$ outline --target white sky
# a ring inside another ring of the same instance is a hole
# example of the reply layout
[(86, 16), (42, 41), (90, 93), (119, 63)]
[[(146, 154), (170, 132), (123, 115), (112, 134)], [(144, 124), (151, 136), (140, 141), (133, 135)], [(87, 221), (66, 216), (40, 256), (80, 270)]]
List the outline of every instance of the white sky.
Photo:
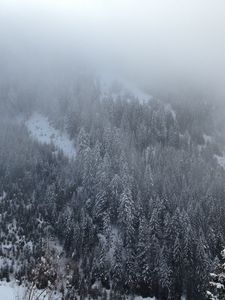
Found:
[(144, 82), (150, 81), (165, 87), (170, 84), (176, 85), (181, 79), (189, 84), (193, 83), (197, 85), (223, 91), (225, 71), (225, 0), (219, 0), (66, 0), (0, 0), (0, 65), (8, 63), (12, 73), (16, 66), (18, 72), (26, 67), (26, 71), (31, 72), (37, 69), (41, 72), (45, 68), (54, 69), (56, 64), (60, 63), (66, 68), (76, 64), (76, 62), (82, 60), (96, 68), (112, 68), (124, 71)]

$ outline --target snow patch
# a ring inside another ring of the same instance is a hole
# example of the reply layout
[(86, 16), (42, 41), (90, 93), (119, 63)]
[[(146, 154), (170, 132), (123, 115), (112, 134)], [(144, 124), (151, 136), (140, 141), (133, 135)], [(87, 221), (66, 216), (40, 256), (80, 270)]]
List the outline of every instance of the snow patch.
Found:
[(217, 160), (218, 164), (225, 170), (225, 156), (221, 156), (215, 155), (214, 156)]
[(102, 97), (107, 96), (111, 96), (115, 98), (119, 96), (127, 98), (127, 100), (129, 100), (129, 96), (132, 96), (136, 98), (142, 103), (146, 103), (153, 98), (152, 97), (152, 96), (146, 93), (140, 89), (133, 83), (119, 76), (117, 76), (110, 74), (104, 74), (100, 76), (100, 81), (101, 87)]
[(166, 104), (165, 106), (165, 110), (171, 113), (172, 116), (175, 121), (176, 119), (176, 113), (172, 107), (171, 104)]
[(0, 284), (0, 299), (9, 300), (15, 300), (14, 290), (11, 287), (7, 286), (1, 286)]
[(70, 159), (74, 159), (76, 154), (76, 150), (73, 141), (70, 140), (68, 135), (64, 132), (60, 132), (60, 131), (56, 129), (50, 124), (48, 119), (42, 115), (38, 113), (35, 113), (31, 115), (31, 116), (25, 123), (26, 127), (27, 127), (31, 137), (39, 141), (40, 143), (45, 144), (53, 144), (56, 148), (57, 149), (61, 150), (64, 154), (66, 156)]
[(0, 196), (0, 201), (5, 199), (7, 195), (5, 191), (3, 191), (2, 194), (2, 196)]
[(210, 284), (209, 282), (210, 286), (216, 287), (216, 289), (223, 289), (224, 291), (224, 287), (225, 288), (223, 284), (214, 282), (210, 282)]
[(53, 290), (52, 291), (47, 289), (45, 290), (39, 290), (35, 288), (30, 287), (26, 287), (23, 285), (19, 286), (16, 282), (10, 282), (8, 283), (4, 281), (0, 281), (0, 299), (3, 300), (23, 300), (28, 299), (30, 294), (32, 294), (32, 299), (45, 300), (49, 299), (56, 300), (60, 299), (62, 298), (60, 293)]
[(0, 299), (9, 300), (24, 300), (25, 294), (25, 288), (22, 286), (18, 286), (12, 283), (1, 282), (0, 280)]
[(203, 136), (205, 144), (213, 142), (212, 141), (212, 136), (211, 136), (204, 134), (203, 135)]

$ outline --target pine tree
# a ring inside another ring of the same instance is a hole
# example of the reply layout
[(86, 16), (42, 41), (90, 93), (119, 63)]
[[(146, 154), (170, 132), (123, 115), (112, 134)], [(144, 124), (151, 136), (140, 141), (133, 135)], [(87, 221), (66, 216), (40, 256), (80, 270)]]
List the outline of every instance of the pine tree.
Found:
[(115, 249), (113, 257), (113, 263), (111, 272), (112, 274), (112, 288), (117, 291), (122, 292), (123, 290), (124, 283), (124, 279), (125, 273), (124, 275), (123, 256), (123, 250), (122, 241), (118, 236), (117, 238), (114, 245)]
[(95, 261), (94, 260), (93, 272), (94, 278), (101, 281), (102, 285), (106, 288), (109, 288), (109, 264), (107, 258), (107, 243), (106, 238), (102, 235), (99, 234), (99, 244), (96, 250)]
[(159, 263), (157, 270), (158, 275), (159, 279), (160, 286), (162, 290), (161, 291), (162, 295), (166, 295), (168, 298), (168, 299), (172, 300), (170, 291), (171, 291), (172, 282), (171, 278), (172, 274), (172, 271), (169, 264), (167, 254), (167, 248), (166, 250), (164, 246), (160, 252)]
[(206, 293), (206, 295), (207, 299), (212, 300), (224, 300), (225, 298), (225, 263), (224, 265), (225, 257), (225, 251), (224, 249), (221, 253), (222, 259), (221, 263), (218, 259), (216, 260), (218, 261), (214, 262), (214, 268), (213, 273), (210, 273), (210, 280), (208, 289)]
[(136, 259), (137, 257), (136, 263), (137, 269), (136, 273), (137, 283), (139, 286), (140, 292), (144, 294), (142, 295), (148, 294), (151, 284), (151, 275), (152, 277), (150, 266), (150, 261), (151, 259), (149, 251), (149, 243), (150, 243), (149, 239), (149, 235), (147, 221), (143, 215), (140, 220), (138, 236), (137, 252)]
[(121, 195), (120, 199), (119, 214), (119, 222), (121, 230), (123, 233), (123, 237), (125, 246), (130, 246), (133, 244), (134, 234), (134, 225), (133, 227), (134, 219), (134, 203), (133, 201), (131, 192), (129, 188), (125, 188), (125, 189)]

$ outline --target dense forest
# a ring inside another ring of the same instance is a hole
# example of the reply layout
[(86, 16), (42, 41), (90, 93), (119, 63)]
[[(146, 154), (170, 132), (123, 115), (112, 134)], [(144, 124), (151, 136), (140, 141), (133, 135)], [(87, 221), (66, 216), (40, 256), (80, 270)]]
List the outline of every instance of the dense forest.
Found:
[[(108, 93), (103, 93), (101, 83), (90, 76), (83, 76), (68, 89), (57, 90), (48, 102), (40, 93), (9, 86), (1, 86), (0, 95), (0, 251), (0, 279), (9, 281), (16, 279), (19, 284), (34, 285), (39, 289), (47, 288), (61, 292), (61, 299), (69, 300), (80, 299), (125, 299), (126, 295), (139, 295), (143, 297), (155, 297), (160, 300), (180, 300), (183, 295), (188, 300), (201, 300), (210, 295), (210, 273), (214, 272), (223, 258), (221, 252), (225, 245), (225, 171), (217, 157), (222, 157), (223, 144), (216, 129), (213, 106), (199, 98), (193, 106), (188, 100), (168, 103), (149, 97), (149, 101), (143, 101), (131, 93), (121, 93), (122, 87), (114, 83)], [(35, 111), (45, 115), (54, 128), (67, 133), (74, 144), (76, 151), (75, 159), (68, 158), (52, 144), (42, 144), (31, 137), (24, 121)]]

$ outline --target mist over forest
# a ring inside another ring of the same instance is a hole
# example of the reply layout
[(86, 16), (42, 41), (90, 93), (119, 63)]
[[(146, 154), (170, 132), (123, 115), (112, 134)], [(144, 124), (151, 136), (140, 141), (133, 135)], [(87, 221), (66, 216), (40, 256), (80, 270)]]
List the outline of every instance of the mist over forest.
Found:
[(0, 0), (0, 300), (7, 300), (179, 300), (225, 300), (225, 292), (225, 84), (225, 2), (221, 0), (167, 0), (107, 0), (30, 0)]

